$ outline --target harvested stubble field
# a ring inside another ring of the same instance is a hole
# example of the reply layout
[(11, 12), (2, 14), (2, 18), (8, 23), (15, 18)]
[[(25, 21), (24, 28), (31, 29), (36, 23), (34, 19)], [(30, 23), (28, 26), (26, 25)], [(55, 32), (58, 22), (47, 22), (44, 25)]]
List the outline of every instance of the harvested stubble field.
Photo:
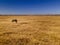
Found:
[[(60, 16), (0, 16), (0, 45), (60, 45)], [(17, 23), (11, 21), (14, 19), (17, 19)]]

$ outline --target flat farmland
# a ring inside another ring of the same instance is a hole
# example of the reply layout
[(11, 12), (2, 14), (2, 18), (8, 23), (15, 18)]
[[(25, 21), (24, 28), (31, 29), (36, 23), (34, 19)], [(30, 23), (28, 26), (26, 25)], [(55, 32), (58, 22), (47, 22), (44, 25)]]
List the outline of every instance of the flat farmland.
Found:
[[(60, 16), (0, 16), (0, 45), (60, 45)], [(17, 24), (16, 22), (12, 22), (12, 20), (13, 20), (16, 19), (17, 20)]]

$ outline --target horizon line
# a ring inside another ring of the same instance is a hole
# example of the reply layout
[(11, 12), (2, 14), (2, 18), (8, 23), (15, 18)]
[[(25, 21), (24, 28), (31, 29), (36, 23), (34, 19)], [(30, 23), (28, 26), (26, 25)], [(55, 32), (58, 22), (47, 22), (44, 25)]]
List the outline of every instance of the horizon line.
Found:
[(60, 15), (60, 14), (0, 14), (1, 15)]
[(60, 14), (0, 14), (0, 16), (60, 16)]

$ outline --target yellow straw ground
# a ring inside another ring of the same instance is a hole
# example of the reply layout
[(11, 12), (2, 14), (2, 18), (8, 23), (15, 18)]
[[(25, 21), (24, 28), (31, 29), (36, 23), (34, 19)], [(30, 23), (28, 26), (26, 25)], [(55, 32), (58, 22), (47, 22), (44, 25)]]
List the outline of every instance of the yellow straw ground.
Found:
[[(60, 16), (0, 16), (0, 45), (60, 45)], [(17, 19), (17, 23), (11, 21), (14, 19)]]

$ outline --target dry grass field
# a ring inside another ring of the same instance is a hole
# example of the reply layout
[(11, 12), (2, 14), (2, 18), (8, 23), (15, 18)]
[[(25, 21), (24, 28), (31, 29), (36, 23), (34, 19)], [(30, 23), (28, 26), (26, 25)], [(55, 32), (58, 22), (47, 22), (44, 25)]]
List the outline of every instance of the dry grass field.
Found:
[[(60, 16), (0, 16), (0, 45), (60, 45)], [(17, 23), (11, 21), (14, 19), (17, 19)]]

